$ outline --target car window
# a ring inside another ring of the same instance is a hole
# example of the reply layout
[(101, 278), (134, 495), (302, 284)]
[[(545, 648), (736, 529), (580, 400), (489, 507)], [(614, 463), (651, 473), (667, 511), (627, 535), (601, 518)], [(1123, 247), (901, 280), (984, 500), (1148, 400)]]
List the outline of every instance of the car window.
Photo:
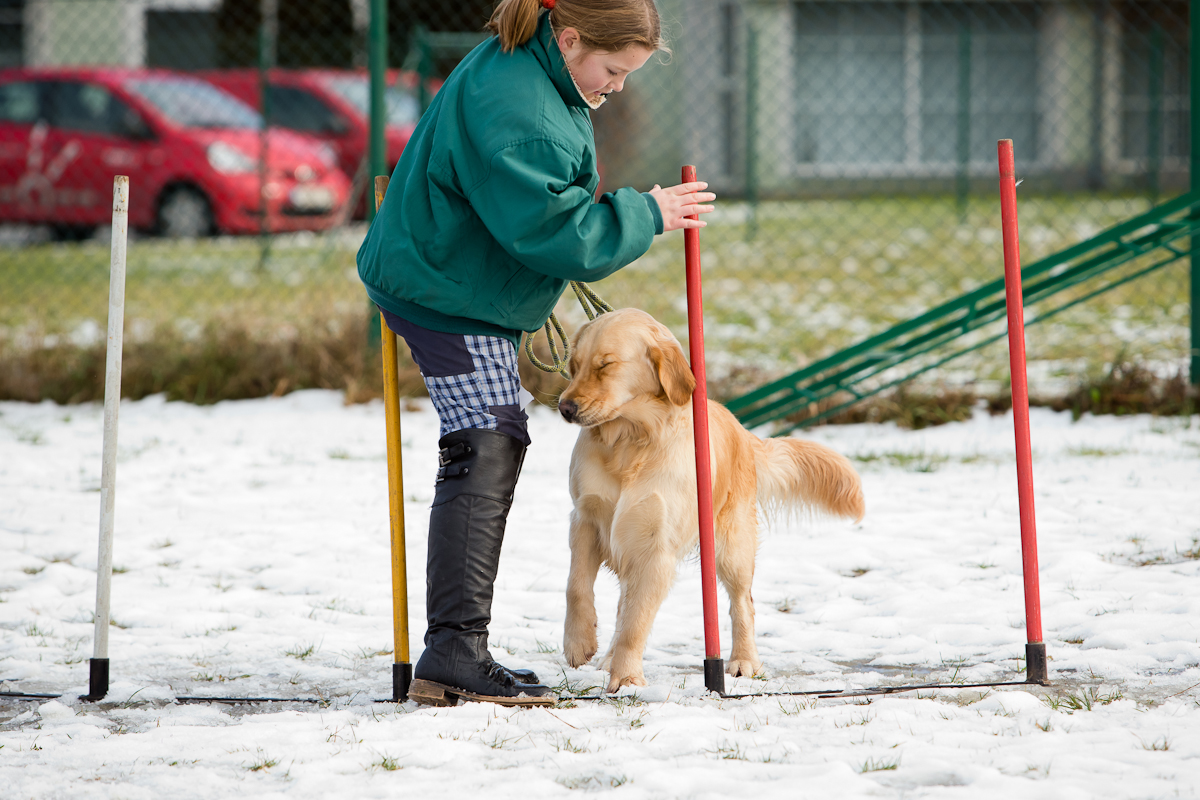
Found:
[(340, 121), (337, 114), (318, 97), (305, 90), (286, 86), (270, 85), (268, 89), (269, 115), (271, 124), (309, 133), (323, 133), (337, 130)]
[[(420, 103), (413, 93), (400, 86), (394, 85), (387, 88), (385, 96), (388, 124), (401, 126), (415, 124), (421, 116)], [(353, 105), (364, 115), (369, 115), (370, 95), (369, 79), (365, 76), (349, 75), (329, 79), (328, 84), (331, 89)]]
[(131, 129), (140, 119), (136, 112), (104, 86), (76, 81), (54, 81), (47, 84), (47, 118), (50, 125), (59, 129), (113, 136), (128, 136)]
[(206, 82), (184, 77), (156, 77), (129, 79), (124, 85), (126, 89), (140, 96), (177, 124), (187, 127), (230, 129), (261, 128), (261, 116), (254, 110), (236, 98)]
[(6, 122), (32, 124), (40, 118), (40, 107), (38, 87), (34, 82), (15, 82), (0, 85), (0, 122)]

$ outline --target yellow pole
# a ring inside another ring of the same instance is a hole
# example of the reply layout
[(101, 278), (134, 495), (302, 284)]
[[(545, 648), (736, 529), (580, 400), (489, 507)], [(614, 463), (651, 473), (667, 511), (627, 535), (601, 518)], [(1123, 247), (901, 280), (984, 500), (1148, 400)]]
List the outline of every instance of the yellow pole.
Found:
[[(381, 313), (380, 318), (381, 328), (389, 490), (393, 608), (394, 656), (393, 671), (393, 700), (399, 702), (406, 699), (412, 678), (409, 647), (405, 530), (401, 443), (401, 425), (397, 368), (397, 336), (389, 329)], [(375, 199), (376, 211), (380, 207), (387, 190), (389, 177), (382, 175), (375, 178)]]

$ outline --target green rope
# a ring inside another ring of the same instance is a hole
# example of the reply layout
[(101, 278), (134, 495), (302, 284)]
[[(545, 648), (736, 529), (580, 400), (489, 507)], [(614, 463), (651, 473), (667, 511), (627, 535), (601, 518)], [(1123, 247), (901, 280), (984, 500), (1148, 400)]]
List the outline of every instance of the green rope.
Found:
[[(570, 379), (567, 369), (570, 355), (569, 339), (555, 315), (552, 312), (544, 327), (549, 345), (552, 363), (548, 365), (540, 361), (535, 355), (533, 349), (533, 342), (537, 332), (530, 333), (525, 339), (525, 352), (531, 363), (544, 372), (561, 374), (565, 378)], [(586, 283), (571, 280), (570, 285), (589, 320), (595, 319), (599, 314), (613, 311), (612, 307), (597, 295)], [(555, 332), (562, 347), (561, 356), (555, 342)]]

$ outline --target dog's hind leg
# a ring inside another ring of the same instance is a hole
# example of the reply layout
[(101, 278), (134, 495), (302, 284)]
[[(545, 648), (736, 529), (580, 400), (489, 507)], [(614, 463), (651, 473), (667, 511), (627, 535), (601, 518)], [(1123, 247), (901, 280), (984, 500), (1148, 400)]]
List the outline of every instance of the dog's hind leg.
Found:
[(621, 600), (615, 635), (611, 649), (609, 692), (614, 692), (624, 685), (645, 686), (642, 661), (644, 649), (656, 615), (675, 578), (677, 551), (672, 545), (664, 502), (658, 494), (652, 494), (618, 512), (613, 522), (613, 560), (621, 585)]
[(735, 676), (751, 676), (761, 673), (762, 665), (755, 643), (755, 613), (751, 591), (757, 547), (757, 521), (754, 505), (747, 505), (734, 510), (725, 518), (718, 520), (718, 524), (726, 528), (723, 535), (716, 537), (716, 565), (717, 573), (729, 596), (733, 639), (730, 658), (726, 666), (728, 674)]
[(570, 539), (571, 561), (567, 592), (567, 606), (563, 645), (565, 658), (571, 667), (578, 667), (588, 662), (598, 650), (594, 585), (605, 554), (600, 541), (611, 523), (612, 507), (595, 496), (587, 496), (580, 499), (571, 515)]

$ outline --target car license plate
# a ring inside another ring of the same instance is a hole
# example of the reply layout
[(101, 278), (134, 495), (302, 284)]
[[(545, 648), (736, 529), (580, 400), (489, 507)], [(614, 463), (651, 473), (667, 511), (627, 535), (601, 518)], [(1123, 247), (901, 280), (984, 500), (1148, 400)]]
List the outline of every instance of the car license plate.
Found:
[(333, 208), (334, 200), (332, 191), (326, 187), (312, 186), (298, 186), (293, 188), (289, 194), (289, 204), (295, 209), (305, 211), (329, 211)]

